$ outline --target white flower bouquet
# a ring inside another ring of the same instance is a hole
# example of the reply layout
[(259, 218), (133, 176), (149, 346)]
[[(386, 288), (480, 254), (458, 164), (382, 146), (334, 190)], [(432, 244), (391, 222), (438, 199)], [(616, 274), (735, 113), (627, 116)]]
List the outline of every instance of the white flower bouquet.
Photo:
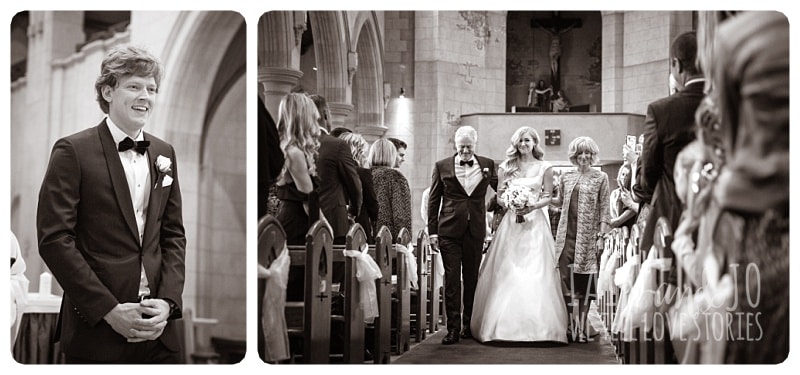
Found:
[(516, 222), (521, 223), (525, 221), (524, 215), (532, 210), (528, 209), (534, 206), (539, 199), (539, 195), (535, 193), (528, 187), (518, 185), (510, 184), (500, 197), (506, 205), (514, 210), (516, 214)]

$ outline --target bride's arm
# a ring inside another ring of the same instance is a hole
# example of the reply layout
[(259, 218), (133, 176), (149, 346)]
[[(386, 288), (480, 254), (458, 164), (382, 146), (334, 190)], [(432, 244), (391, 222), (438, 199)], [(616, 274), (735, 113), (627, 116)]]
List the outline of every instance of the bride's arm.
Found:
[(553, 175), (552, 166), (549, 166), (545, 171), (543, 177), (543, 181), (542, 186), (543, 190), (540, 195), (539, 199), (533, 207), (537, 209), (549, 206), (552, 201), (553, 179)]
[(505, 171), (503, 167), (499, 167), (498, 171), (497, 198), (496, 200), (499, 205), (505, 209), (508, 209), (508, 207), (502, 198), (501, 198), (507, 187), (507, 181)]

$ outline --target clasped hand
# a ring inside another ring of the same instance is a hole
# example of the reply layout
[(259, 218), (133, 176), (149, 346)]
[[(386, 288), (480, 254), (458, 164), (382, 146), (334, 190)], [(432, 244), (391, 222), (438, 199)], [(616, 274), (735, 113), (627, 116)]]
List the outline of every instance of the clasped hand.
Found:
[[(148, 340), (155, 340), (162, 334), (167, 322), (170, 309), (168, 303), (161, 299), (148, 299), (138, 303), (124, 303), (116, 305), (103, 319), (118, 333), (127, 339), (128, 342), (140, 342)], [(142, 316), (150, 316), (146, 318)]]

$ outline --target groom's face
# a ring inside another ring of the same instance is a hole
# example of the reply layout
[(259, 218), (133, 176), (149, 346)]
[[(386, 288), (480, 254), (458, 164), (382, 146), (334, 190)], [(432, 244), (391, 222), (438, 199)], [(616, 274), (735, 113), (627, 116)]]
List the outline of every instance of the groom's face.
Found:
[(143, 128), (151, 116), (155, 103), (155, 99), (157, 91), (157, 85), (153, 76), (147, 77), (131, 75), (121, 77), (118, 81), (116, 87), (105, 86), (103, 93), (105, 99), (109, 104), (109, 116), (113, 122), (129, 135), (135, 135)]
[(460, 137), (455, 141), (457, 152), (461, 159), (466, 161), (472, 159), (474, 152), (475, 142), (468, 137)]

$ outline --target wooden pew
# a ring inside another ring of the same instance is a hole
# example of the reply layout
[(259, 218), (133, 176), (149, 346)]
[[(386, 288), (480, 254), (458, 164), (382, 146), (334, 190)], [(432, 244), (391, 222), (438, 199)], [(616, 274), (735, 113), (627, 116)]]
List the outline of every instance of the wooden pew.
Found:
[(395, 250), (392, 244), (391, 234), (388, 228), (384, 226), (377, 231), (375, 238), (375, 246), (370, 249), (382, 274), (382, 278), (376, 280), (376, 291), (378, 302), (380, 316), (376, 317), (374, 323), (374, 348), (373, 361), (377, 364), (389, 364), (391, 359), (391, 290), (392, 286), (391, 277), (392, 277), (391, 268), (392, 260), (395, 256)]
[[(360, 306), (360, 295), (358, 281), (356, 275), (356, 259), (344, 255), (343, 250), (360, 250), (362, 246), (367, 243), (366, 235), (362, 227), (356, 223), (350, 227), (346, 236), (346, 245), (331, 245), (331, 268), (334, 263), (344, 263), (344, 279), (340, 288), (344, 295), (344, 315), (335, 315), (328, 313), (328, 322), (342, 322), (344, 326), (344, 338), (342, 354), (331, 354), (328, 349), (329, 358), (338, 359), (349, 364), (364, 362), (365, 325), (362, 310)], [(307, 246), (289, 246), (292, 264), (304, 264), (308, 262), (306, 254)], [(288, 303), (295, 309), (304, 309), (304, 303)], [(329, 281), (328, 285), (334, 286)]]
[(289, 335), (302, 338), (303, 347), (302, 358), (302, 363), (317, 364), (329, 363), (330, 357), (330, 336), (332, 263), (333, 259), (332, 230), (327, 222), (319, 220), (311, 226), (306, 237), (306, 243), (305, 247), (290, 246), (291, 265), (300, 265), (304, 267), (304, 302), (287, 302), (287, 318), (291, 311), (303, 311), (302, 327), (289, 327)]
[(416, 294), (412, 293), (413, 300), (412, 305), (411, 319), (413, 324), (412, 333), (416, 342), (422, 342), (426, 337), (428, 326), (427, 310), (429, 287), (429, 277), (433, 274), (428, 270), (429, 260), (431, 253), (430, 244), (424, 229), (418, 232), (415, 250), (415, 254), (417, 263), (418, 287)]
[[(666, 325), (668, 317), (665, 312), (655, 311), (654, 322), (652, 337), (652, 349), (653, 355), (651, 363), (658, 364), (664, 364), (671, 363), (671, 347), (670, 338), (666, 329)], [(668, 251), (671, 247), (673, 236), (672, 230), (666, 218), (662, 217), (657, 220), (653, 241), (658, 257), (662, 259), (667, 258)], [(656, 287), (665, 290), (670, 275), (670, 271), (660, 271), (656, 276)], [(678, 272), (678, 285), (682, 285), (683, 277), (683, 269), (676, 263), (676, 272)], [(672, 261), (677, 263), (677, 258)]]
[[(361, 299), (360, 294), (359, 283), (356, 277), (356, 259), (345, 256), (345, 280), (343, 285), (345, 298), (344, 305), (344, 328), (345, 330), (343, 356), (344, 363), (351, 364), (364, 363), (365, 332), (364, 313), (360, 306)], [(351, 250), (359, 251), (367, 242), (366, 234), (360, 224), (356, 223), (352, 225), (347, 234), (345, 248)], [(333, 261), (337, 260), (336, 254)]]
[[(258, 263), (267, 269), (284, 248), (286, 241), (286, 235), (279, 222), (271, 215), (266, 215), (258, 221), (257, 258)], [(266, 280), (259, 278), (257, 285), (257, 314), (258, 318), (257, 323), (258, 335), (257, 348), (259, 356), (263, 361), (266, 361), (265, 354), (264, 330), (262, 319), (264, 312), (262, 303), (266, 288)]]
[[(618, 262), (618, 268), (623, 266), (627, 259), (627, 247), (630, 233), (627, 227), (623, 227), (617, 234), (616, 243), (617, 248), (620, 253), (620, 256)], [(622, 363), (629, 363), (629, 347), (623, 339), (623, 335), (618, 333), (614, 334), (615, 352)], [(621, 298), (621, 288), (615, 286), (615, 292), (617, 304), (615, 306), (612, 319), (616, 319), (617, 315), (619, 312), (619, 302)], [(636, 229), (636, 226), (631, 227)]]
[[(396, 316), (394, 316), (394, 330), (395, 354), (402, 354), (410, 349), (410, 303), (411, 289), (409, 285), (409, 278), (407, 264), (410, 260), (406, 255), (399, 251), (395, 251), (394, 266), (397, 278), (395, 288), (397, 297)], [(408, 245), (412, 240), (411, 233), (405, 228), (401, 228), (396, 239), (395, 244)]]
[[(634, 364), (640, 363), (641, 353), (640, 341), (641, 333), (641, 328), (634, 328), (628, 344), (629, 352), (629, 359), (627, 363)], [(639, 250), (640, 229), (634, 225), (630, 233), (629, 243), (633, 248), (633, 257), (638, 258), (640, 265), (642, 260), (641, 252)], [(639, 267), (635, 267), (634, 276), (634, 284), (639, 272)], [(630, 295), (629, 300), (630, 302)]]

